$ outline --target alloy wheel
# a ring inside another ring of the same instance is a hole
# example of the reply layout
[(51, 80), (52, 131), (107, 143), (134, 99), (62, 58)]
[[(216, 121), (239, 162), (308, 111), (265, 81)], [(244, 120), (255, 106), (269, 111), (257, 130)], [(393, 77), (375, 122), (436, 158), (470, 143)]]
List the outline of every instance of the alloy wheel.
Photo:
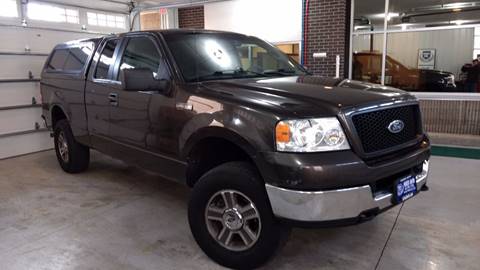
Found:
[(260, 235), (261, 229), (261, 221), (259, 213), (251, 199), (239, 191), (231, 190), (223, 190), (214, 194), (210, 199), (205, 210), (205, 219), (209, 233), (216, 242), (225, 248), (232, 251), (243, 251), (248, 249), (256, 243)]

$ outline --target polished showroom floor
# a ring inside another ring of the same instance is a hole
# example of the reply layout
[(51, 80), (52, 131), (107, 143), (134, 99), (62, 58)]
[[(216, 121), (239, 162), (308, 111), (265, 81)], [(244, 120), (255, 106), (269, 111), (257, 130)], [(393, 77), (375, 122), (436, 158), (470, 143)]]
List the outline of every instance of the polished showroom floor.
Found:
[[(0, 161), (0, 269), (113, 269), (217, 269), (221, 268), (208, 259), (196, 245), (188, 228), (186, 211), (189, 189), (181, 185), (166, 181), (97, 153), (93, 155), (90, 171), (82, 174), (69, 175), (60, 170), (52, 150), (21, 157)], [(480, 269), (480, 160), (475, 160), (435, 157), (431, 161), (430, 190), (405, 203), (403, 208), (397, 207), (369, 222), (356, 226), (326, 229), (294, 229), (285, 247), (265, 269), (407, 269)]]

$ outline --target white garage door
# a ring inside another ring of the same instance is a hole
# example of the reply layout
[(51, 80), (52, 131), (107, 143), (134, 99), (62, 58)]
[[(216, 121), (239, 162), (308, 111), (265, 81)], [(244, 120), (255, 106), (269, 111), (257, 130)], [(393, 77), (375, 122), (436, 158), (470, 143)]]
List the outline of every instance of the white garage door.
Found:
[[(53, 12), (58, 14), (48, 12), (48, 16), (30, 13), (28, 5), (23, 9), (27, 11), (25, 15), (27, 26), (22, 25), (22, 17), (21, 0), (4, 0), (16, 3), (17, 9), (10, 12), (2, 6), (0, 14), (0, 153), (0, 159), (53, 148), (52, 139), (41, 118), (41, 103), (39, 81), (42, 68), (48, 55), (56, 44), (71, 40), (94, 37), (113, 32), (126, 32), (128, 23), (127, 5), (119, 5), (118, 1), (112, 4), (112, 9), (107, 8), (108, 2), (103, 2), (102, 10), (88, 10), (77, 6), (90, 1), (77, 1), (78, 5), (57, 5), (53, 6), (43, 1), (31, 2), (46, 9), (54, 7)], [(64, 1), (64, 3), (72, 3), (72, 1)], [(36, 19), (29, 20), (29, 16)], [(82, 30), (83, 25), (87, 30)]]

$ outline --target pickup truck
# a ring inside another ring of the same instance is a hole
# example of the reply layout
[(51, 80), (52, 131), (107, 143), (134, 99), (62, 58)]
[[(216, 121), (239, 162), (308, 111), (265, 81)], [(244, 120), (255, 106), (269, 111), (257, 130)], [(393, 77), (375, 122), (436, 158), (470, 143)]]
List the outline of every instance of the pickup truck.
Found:
[(418, 100), (406, 92), (376, 84), (314, 76), (275, 47), (255, 37), (233, 33), (202, 30), (166, 30), (127, 33), (64, 43), (56, 46), (47, 60), (41, 78), (43, 117), (47, 126), (52, 129), (56, 154), (61, 168), (68, 173), (78, 173), (88, 169), (90, 148), (193, 188), (188, 207), (188, 219), (194, 239), (210, 258), (227, 267), (247, 269), (258, 267), (267, 262), (285, 241), (291, 226), (323, 227), (360, 223), (426, 190), (431, 145), (422, 125)]

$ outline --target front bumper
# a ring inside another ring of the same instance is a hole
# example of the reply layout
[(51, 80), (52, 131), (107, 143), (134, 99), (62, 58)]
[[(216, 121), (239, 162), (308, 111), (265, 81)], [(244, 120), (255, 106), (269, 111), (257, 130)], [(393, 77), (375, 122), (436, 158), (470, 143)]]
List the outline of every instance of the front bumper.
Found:
[[(387, 209), (395, 205), (393, 190), (389, 189), (373, 192), (371, 185), (365, 185), (356, 187), (324, 191), (300, 191), (282, 188), (266, 184), (266, 188), (268, 196), (273, 212), (277, 217), (290, 220), (304, 222), (329, 222), (338, 220), (357, 219), (361, 218), (366, 213), (377, 213)], [(429, 161), (425, 160), (422, 166), (422, 171), (416, 175), (416, 180), (417, 190), (420, 191), (426, 184), (429, 168)]]

